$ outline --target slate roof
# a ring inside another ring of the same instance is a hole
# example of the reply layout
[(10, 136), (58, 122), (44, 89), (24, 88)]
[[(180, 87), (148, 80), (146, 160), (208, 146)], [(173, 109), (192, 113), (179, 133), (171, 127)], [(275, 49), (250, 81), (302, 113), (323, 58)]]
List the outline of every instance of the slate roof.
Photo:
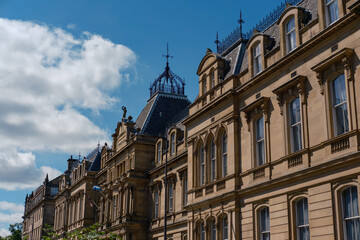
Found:
[(155, 136), (163, 135), (167, 126), (170, 126), (173, 122), (177, 114), (185, 112), (187, 114), (185, 110), (190, 104), (189, 99), (184, 95), (175, 94), (169, 93), (159, 92), (150, 99), (140, 114), (136, 121), (135, 128), (140, 128), (139, 134)]
[[(223, 54), (220, 55), (227, 60), (229, 66), (226, 72), (225, 79), (226, 79), (232, 75), (237, 75), (244, 71), (248, 68), (248, 51), (246, 51), (246, 47), (247, 41), (238, 41), (237, 46), (232, 46), (229, 48), (234, 48), (230, 51), (226, 49)], [(295, 5), (305, 9), (305, 11), (310, 13), (310, 18), (307, 24), (308, 24), (317, 18), (318, 16), (317, 12), (318, 8), (318, 4), (316, 0), (304, 0)], [(279, 25), (275, 22), (262, 32), (263, 34), (271, 36), (269, 37), (275, 41), (272, 47), (269, 51), (271, 51), (280, 45), (280, 32)]]
[(97, 151), (97, 153), (94, 158), (92, 163), (91, 164), (91, 165), (88, 170), (89, 171), (99, 171), (101, 166), (101, 155), (98, 149), (96, 149)]

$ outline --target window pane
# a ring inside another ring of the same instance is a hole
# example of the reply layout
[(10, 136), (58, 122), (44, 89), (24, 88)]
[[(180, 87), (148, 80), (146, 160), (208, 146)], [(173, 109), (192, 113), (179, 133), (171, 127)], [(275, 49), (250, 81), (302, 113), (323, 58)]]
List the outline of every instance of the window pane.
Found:
[(256, 123), (256, 140), (260, 140), (264, 138), (264, 130), (263, 121), (263, 117), (262, 117), (258, 119)]
[(295, 28), (295, 21), (293, 16), (287, 23), (286, 26), (286, 32), (288, 33)]
[(290, 104), (290, 114), (291, 112), (290, 118), (291, 122), (289, 123), (293, 124), (297, 123), (301, 121), (300, 110), (300, 103), (299, 98), (295, 98)]
[(227, 136), (225, 132), (224, 132), (222, 136), (222, 177), (225, 177), (227, 174)]
[(358, 202), (358, 198), (357, 187), (349, 187), (342, 191), (342, 198), (344, 226), (344, 234), (346, 235), (346, 239), (349, 240), (354, 240), (352, 239), (359, 240), (360, 238), (360, 234), (359, 232), (360, 228), (359, 215)]
[(349, 131), (348, 120), (347, 100), (346, 96), (346, 92), (345, 79), (343, 74), (339, 76), (332, 82), (332, 93), (333, 109), (334, 127), (334, 131), (335, 135), (339, 135)]

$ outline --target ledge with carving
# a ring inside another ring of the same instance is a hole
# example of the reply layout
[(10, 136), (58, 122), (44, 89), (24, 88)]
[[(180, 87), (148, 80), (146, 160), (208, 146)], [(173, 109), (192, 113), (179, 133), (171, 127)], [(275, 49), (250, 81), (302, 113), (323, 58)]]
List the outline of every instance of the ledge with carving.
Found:
[[(230, 174), (232, 175), (227, 175), (226, 177), (214, 180), (214, 181), (207, 183), (201, 186), (197, 186), (189, 190), (188, 191), (189, 194), (195, 193), (195, 198), (198, 198), (207, 195), (211, 195), (209, 194), (215, 193), (221, 190), (226, 189), (226, 182), (229, 180), (233, 179), (235, 176), (235, 174)], [(212, 190), (209, 189), (213, 188), (212, 189)]]

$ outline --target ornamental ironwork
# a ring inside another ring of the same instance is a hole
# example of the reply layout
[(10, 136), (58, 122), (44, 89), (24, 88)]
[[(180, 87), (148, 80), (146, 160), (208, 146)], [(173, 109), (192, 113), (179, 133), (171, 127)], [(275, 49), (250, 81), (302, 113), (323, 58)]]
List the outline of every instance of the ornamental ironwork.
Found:
[(303, 0), (286, 0), (279, 5), (269, 14), (247, 32), (246, 33), (242, 33), (242, 28), (241, 30), (242, 25), (238, 26), (227, 36), (221, 41), (217, 44), (217, 51), (220, 55), (221, 54), (235, 43), (241, 39), (245, 40), (249, 40), (251, 38), (255, 31), (263, 32), (265, 30), (274, 23), (275, 23), (280, 16), (283, 12), (288, 4), (292, 5), (296, 5)]
[(167, 54), (163, 56), (167, 59), (165, 70), (150, 86), (149, 91), (150, 89), (150, 98), (158, 92), (163, 92), (175, 94), (184, 95), (185, 83), (184, 79), (181, 78), (170, 70), (168, 59), (173, 57), (169, 55), (169, 49), (167, 44)]

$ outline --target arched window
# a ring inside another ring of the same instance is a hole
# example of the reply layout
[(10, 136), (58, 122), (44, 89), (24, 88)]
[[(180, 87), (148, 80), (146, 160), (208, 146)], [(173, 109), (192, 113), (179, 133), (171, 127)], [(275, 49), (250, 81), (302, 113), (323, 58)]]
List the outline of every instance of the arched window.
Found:
[(170, 152), (171, 150), (171, 155), (175, 154), (176, 141), (175, 137), (175, 133), (172, 133), (171, 136), (171, 147)]
[(253, 71), (254, 76), (261, 72), (262, 71), (262, 67), (261, 50), (261, 46), (259, 42), (253, 49), (253, 65), (254, 73)]
[(256, 153), (255, 151), (256, 159), (256, 165), (259, 166), (264, 164), (265, 162), (265, 149), (264, 130), (264, 119), (262, 115), (255, 123), (255, 137), (256, 143), (255, 141), (256, 149)]
[(211, 87), (212, 89), (215, 85), (215, 72), (216, 71), (212, 70), (210, 75), (211, 79)]
[(162, 151), (162, 143), (160, 142), (158, 142), (157, 147), (157, 163), (159, 164), (161, 163)]
[(228, 240), (228, 221), (227, 217), (224, 217), (222, 220), (222, 239), (224, 240)]
[(199, 167), (200, 173), (199, 171), (200, 175), (199, 173), (200, 180), (199, 178), (200, 185), (204, 185), (205, 183), (205, 155), (204, 148), (203, 144), (201, 144), (199, 153)]
[(295, 18), (293, 17), (291, 17), (287, 22), (285, 25), (286, 41), (286, 47), (287, 53), (291, 52), (292, 50), (296, 48), (296, 40), (295, 23)]
[(270, 240), (270, 236), (269, 213), (269, 208), (267, 207), (262, 207), (258, 212), (258, 216), (259, 222), (258, 220), (258, 225), (260, 240)]
[(222, 177), (225, 177), (227, 174), (227, 135), (225, 131), (222, 136), (221, 142), (222, 150), (221, 152), (222, 156)]
[(211, 181), (215, 181), (216, 177), (216, 166), (215, 143), (213, 138), (210, 143), (210, 171), (211, 177), (210, 175)]
[(349, 131), (348, 115), (347, 102), (345, 79), (344, 74), (342, 74), (332, 81), (332, 99), (334, 128), (334, 132), (335, 136), (340, 135), (344, 133)]
[(309, 240), (310, 238), (309, 231), (309, 227), (308, 208), (308, 203), (307, 198), (301, 198), (301, 199), (295, 202), (295, 206), (296, 226), (296, 236), (297, 236), (296, 240)]
[(334, 22), (339, 18), (339, 11), (338, 4), (338, 0), (324, 0), (325, 2), (325, 10), (326, 20), (327, 26), (331, 25)]
[(359, 240), (360, 238), (360, 220), (358, 202), (358, 198), (357, 187), (353, 186), (345, 189), (341, 192), (342, 208), (343, 229), (344, 239), (347, 240)]
[(203, 221), (200, 225), (199, 233), (200, 237), (199, 235), (199, 240), (205, 240), (205, 228), (204, 223)]
[(301, 125), (301, 121), (300, 102), (299, 97), (296, 98), (290, 102), (289, 106), (289, 110), (290, 132), (290, 136), (291, 152), (296, 152), (302, 149)]
[(210, 240), (216, 240), (216, 226), (215, 219), (212, 219), (210, 222), (210, 223), (209, 227), (210, 225), (209, 232)]

